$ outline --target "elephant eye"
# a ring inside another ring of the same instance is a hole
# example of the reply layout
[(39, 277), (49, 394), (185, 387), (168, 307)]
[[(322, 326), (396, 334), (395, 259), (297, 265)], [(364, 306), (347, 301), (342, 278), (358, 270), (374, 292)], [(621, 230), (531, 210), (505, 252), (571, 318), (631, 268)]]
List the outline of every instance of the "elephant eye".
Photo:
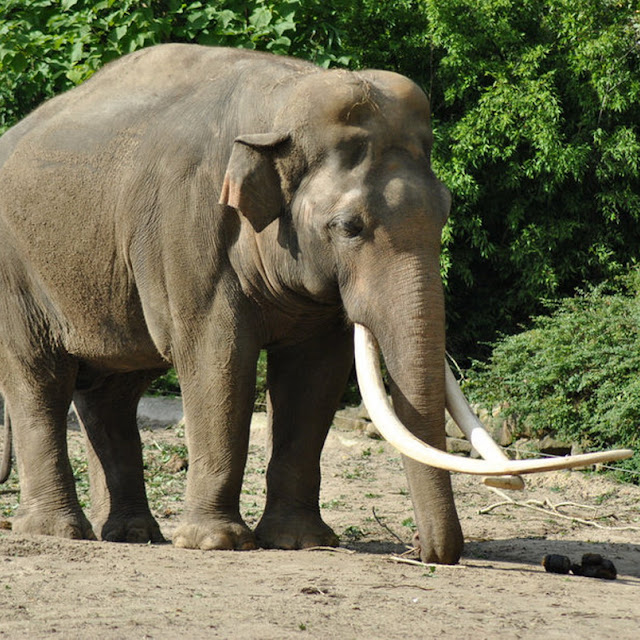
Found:
[(339, 145), (339, 149), (343, 166), (347, 169), (353, 169), (363, 162), (367, 155), (369, 146), (366, 138), (355, 137), (345, 141)]
[(336, 217), (329, 224), (329, 228), (343, 238), (354, 238), (360, 235), (364, 228), (364, 224), (361, 218), (358, 216), (347, 215), (343, 214)]

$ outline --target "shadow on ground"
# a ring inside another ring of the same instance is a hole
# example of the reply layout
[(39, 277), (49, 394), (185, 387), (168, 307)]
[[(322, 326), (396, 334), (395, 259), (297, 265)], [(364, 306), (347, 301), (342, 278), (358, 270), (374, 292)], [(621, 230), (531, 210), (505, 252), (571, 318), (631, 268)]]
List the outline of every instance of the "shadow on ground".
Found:
[(556, 554), (568, 556), (573, 563), (580, 563), (583, 553), (597, 553), (609, 559), (615, 564), (618, 574), (640, 578), (640, 544), (590, 542), (586, 541), (538, 539), (532, 538), (513, 538), (511, 539), (492, 540), (477, 542), (468, 542), (465, 546), (464, 557), (468, 559), (475, 559), (523, 564), (540, 565), (545, 555)]

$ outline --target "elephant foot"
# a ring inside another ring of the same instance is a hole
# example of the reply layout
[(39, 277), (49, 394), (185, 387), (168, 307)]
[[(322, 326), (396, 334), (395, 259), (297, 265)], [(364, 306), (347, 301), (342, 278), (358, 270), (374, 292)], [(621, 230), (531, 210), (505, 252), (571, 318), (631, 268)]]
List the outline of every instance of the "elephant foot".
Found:
[(97, 540), (91, 525), (83, 513), (76, 514), (43, 512), (29, 512), (22, 514), (18, 512), (12, 523), (12, 530), (17, 533), (26, 534), (47, 535), (70, 539), (76, 539)]
[(161, 543), (166, 542), (155, 519), (149, 514), (126, 518), (122, 517), (110, 517), (104, 523), (96, 524), (95, 529), (98, 534), (100, 540), (112, 542), (143, 543)]
[(458, 563), (461, 555), (463, 546), (462, 539), (458, 540), (456, 539), (453, 544), (448, 545), (444, 545), (440, 548), (435, 548), (434, 545), (427, 545), (422, 543), (419, 532), (416, 532), (413, 537), (412, 543), (422, 562), (429, 563), (454, 565)]
[(173, 536), (173, 543), (175, 547), (207, 550), (251, 550), (256, 548), (255, 538), (252, 533), (244, 523), (210, 520), (207, 521), (188, 522), (179, 526)]
[(259, 546), (263, 548), (272, 548), (292, 550), (321, 546), (337, 547), (339, 543), (339, 538), (334, 532), (321, 518), (318, 514), (306, 512), (289, 512), (285, 514), (265, 513), (259, 523), (255, 531), (256, 538)]

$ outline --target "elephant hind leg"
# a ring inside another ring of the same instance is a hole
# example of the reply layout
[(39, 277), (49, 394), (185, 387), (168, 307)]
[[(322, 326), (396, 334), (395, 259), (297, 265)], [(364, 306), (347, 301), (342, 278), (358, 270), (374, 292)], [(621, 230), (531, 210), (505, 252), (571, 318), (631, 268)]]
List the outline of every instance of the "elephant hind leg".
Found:
[(95, 386), (84, 390), (76, 390), (73, 397), (75, 410), (86, 438), (88, 454), (92, 510), (92, 518), (96, 534), (103, 540), (122, 542), (164, 542), (161, 531), (149, 508), (144, 485), (141, 442), (136, 420), (137, 406), (141, 395), (158, 372), (133, 372), (110, 375)]
[(64, 356), (57, 359), (52, 356), (26, 366), (24, 361), (10, 357), (5, 360), (8, 364), (8, 374), (4, 381), (5, 402), (11, 409), (12, 437), (15, 451), (21, 490), (20, 506), (13, 522), (13, 530), (19, 533), (51, 535), (75, 539), (96, 539), (93, 531), (78, 502), (73, 475), (67, 452), (66, 429), (66, 420), (77, 368), (74, 362)]

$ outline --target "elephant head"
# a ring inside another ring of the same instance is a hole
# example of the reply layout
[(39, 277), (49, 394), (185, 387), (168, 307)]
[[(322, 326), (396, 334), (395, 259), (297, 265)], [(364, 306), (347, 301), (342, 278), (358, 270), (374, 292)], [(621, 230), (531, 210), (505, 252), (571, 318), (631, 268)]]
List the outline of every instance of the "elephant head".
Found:
[[(428, 99), (414, 83), (394, 73), (375, 71), (356, 73), (336, 71), (308, 76), (297, 84), (269, 132), (239, 136), (235, 141), (220, 202), (239, 209), (254, 231), (262, 262), (263, 275), (273, 287), (324, 305), (340, 304), (348, 321), (356, 327), (356, 366), (365, 403), (384, 436), (405, 455), (405, 463), (421, 542), (423, 560), (445, 562), (458, 561), (462, 540), (447, 470), (505, 477), (488, 481), (515, 489), (524, 486), (517, 474), (588, 464), (598, 460), (625, 457), (627, 452), (576, 457), (561, 460), (509, 461), (472, 414), (450, 371), (445, 371), (445, 328), (443, 293), (439, 269), (441, 231), (449, 213), (451, 199), (448, 190), (436, 177), (429, 166), (432, 143)], [(445, 453), (444, 409), (446, 404), (486, 461), (465, 459)], [(389, 407), (379, 373), (376, 340), (380, 347), (389, 372), (394, 409)]]

